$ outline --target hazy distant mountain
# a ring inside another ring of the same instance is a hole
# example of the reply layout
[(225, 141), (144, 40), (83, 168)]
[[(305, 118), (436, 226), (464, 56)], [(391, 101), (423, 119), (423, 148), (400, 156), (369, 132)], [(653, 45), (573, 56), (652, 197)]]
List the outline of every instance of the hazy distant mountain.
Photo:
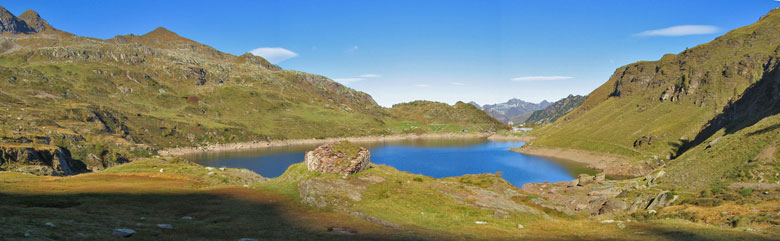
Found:
[[(533, 111), (540, 110), (550, 105), (551, 103), (545, 100), (539, 103), (527, 102), (519, 99), (513, 98), (504, 103), (501, 103), (481, 106), (482, 109), (492, 116), (505, 123), (510, 121), (517, 122), (524, 122)], [(471, 102), (470, 104), (480, 107), (477, 103)]]

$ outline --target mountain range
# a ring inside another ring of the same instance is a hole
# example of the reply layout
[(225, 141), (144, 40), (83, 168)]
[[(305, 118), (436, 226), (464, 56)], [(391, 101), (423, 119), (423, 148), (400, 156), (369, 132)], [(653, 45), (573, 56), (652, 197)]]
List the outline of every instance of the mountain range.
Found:
[(557, 101), (540, 110), (535, 111), (531, 113), (531, 114), (525, 122), (527, 123), (540, 124), (548, 124), (553, 122), (572, 111), (581, 105), (585, 99), (585, 96), (577, 95), (569, 95), (567, 97)]
[[(386, 108), (377, 105), (370, 95), (354, 90), (325, 77), (293, 70), (284, 70), (262, 58), (248, 53), (240, 56), (231, 55), (183, 37), (162, 27), (142, 35), (119, 35), (106, 40), (77, 36), (54, 28), (31, 9), (17, 17), (4, 9), (0, 9), (0, 107), (4, 110), (0, 118), (0, 146), (4, 155), (0, 163), (24, 159), (30, 155), (38, 155), (40, 160), (28, 162), (55, 167), (43, 173), (67, 174), (100, 169), (135, 158), (153, 155), (158, 149), (228, 143), (291, 139), (298, 139), (414, 133), (467, 132), (488, 132), (506, 128), (483, 112), (464, 109), (462, 105), (431, 104)], [(57, 165), (65, 160), (84, 165)], [(439, 115), (435, 113), (460, 113), (452, 116)]]
[(523, 123), (530, 116), (532, 112), (543, 109), (551, 104), (553, 104), (545, 100), (539, 103), (528, 102), (514, 98), (503, 103), (491, 104), (481, 106), (475, 102), (471, 102), (469, 103), (483, 110), (500, 121), (506, 123), (510, 122), (519, 123)]

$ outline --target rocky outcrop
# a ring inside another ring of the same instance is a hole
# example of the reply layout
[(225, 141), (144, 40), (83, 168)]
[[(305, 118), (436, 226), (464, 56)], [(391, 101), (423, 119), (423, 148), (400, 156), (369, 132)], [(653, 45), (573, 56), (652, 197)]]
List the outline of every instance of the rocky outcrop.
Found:
[(582, 213), (594, 216), (606, 215), (608, 216), (641, 211), (658, 209), (672, 205), (678, 200), (679, 196), (667, 191), (656, 192), (659, 180), (665, 176), (666, 172), (662, 170), (642, 177), (626, 180), (607, 180), (603, 172), (594, 176), (581, 174), (575, 179), (569, 182), (547, 183), (531, 183), (523, 185), (523, 191), (540, 197), (534, 201), (544, 207), (557, 210), (570, 215)]
[(598, 214), (605, 214), (624, 211), (624, 210), (628, 209), (628, 205), (624, 201), (611, 199), (611, 200), (606, 201), (600, 209)]
[(44, 175), (52, 175), (56, 176), (73, 175), (89, 171), (85, 164), (72, 158), (70, 153), (67, 149), (59, 147), (44, 148), (22, 147), (0, 147), (0, 167), (7, 169), (16, 168), (21, 171)]
[(606, 180), (604, 174), (600, 173), (595, 176), (591, 176), (586, 174), (581, 174), (575, 179), (570, 182), (550, 183), (533, 183), (525, 184), (522, 189), (526, 192), (541, 197), (534, 201), (544, 207), (557, 210), (570, 215), (575, 215), (581, 213), (594, 216), (599, 215), (610, 215), (623, 212), (629, 209), (628, 203), (624, 200), (628, 191), (619, 181)]
[(313, 171), (317, 171), (321, 173), (340, 174), (355, 174), (368, 168), (370, 164), (370, 153), (366, 148), (357, 146), (346, 141), (344, 142), (326, 144), (306, 153), (305, 162), (308, 170)]
[(639, 148), (646, 147), (654, 144), (652, 143), (658, 139), (656, 136), (649, 135), (645, 135), (647, 136), (642, 136), (638, 138), (634, 141), (633, 146), (635, 148)]

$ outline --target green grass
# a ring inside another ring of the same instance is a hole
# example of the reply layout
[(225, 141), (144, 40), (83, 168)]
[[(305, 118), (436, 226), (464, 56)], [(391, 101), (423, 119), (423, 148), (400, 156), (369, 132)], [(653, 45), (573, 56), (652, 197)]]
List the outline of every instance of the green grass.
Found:
[[(670, 181), (669, 185), (678, 185), (695, 190), (712, 189), (713, 193), (725, 188), (728, 184), (736, 182), (755, 182), (774, 183), (780, 180), (776, 175), (777, 171), (776, 167), (778, 163), (777, 154), (762, 161), (756, 161), (757, 157), (766, 149), (777, 146), (777, 141), (780, 136), (780, 130), (771, 128), (780, 122), (780, 115), (776, 115), (764, 119), (754, 125), (732, 134), (726, 134), (722, 131), (715, 134), (703, 144), (692, 149), (670, 163), (667, 169)], [(718, 138), (717, 143), (707, 149), (708, 144)]]
[(337, 154), (339, 153), (343, 153), (347, 160), (357, 158), (360, 151), (361, 151), (362, 147), (359, 146), (352, 143), (348, 141), (341, 141), (333, 144), (332, 147), (333, 152), (329, 153), (331, 157), (339, 155)]

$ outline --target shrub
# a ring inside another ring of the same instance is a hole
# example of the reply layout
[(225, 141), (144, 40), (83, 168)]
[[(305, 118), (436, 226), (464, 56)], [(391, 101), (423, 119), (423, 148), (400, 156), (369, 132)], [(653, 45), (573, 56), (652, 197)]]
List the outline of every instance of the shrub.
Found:
[(700, 195), (701, 197), (705, 197), (705, 198), (713, 196), (712, 195), (712, 191), (708, 190), (703, 190)]
[(739, 193), (743, 196), (747, 196), (753, 193), (753, 190), (749, 188), (743, 188)]
[(187, 99), (190, 104), (198, 104), (200, 100), (201, 99), (197, 96), (189, 96)]
[(722, 183), (718, 183), (714, 185), (712, 189), (712, 193), (722, 193), (723, 189), (727, 186), (726, 185)]

